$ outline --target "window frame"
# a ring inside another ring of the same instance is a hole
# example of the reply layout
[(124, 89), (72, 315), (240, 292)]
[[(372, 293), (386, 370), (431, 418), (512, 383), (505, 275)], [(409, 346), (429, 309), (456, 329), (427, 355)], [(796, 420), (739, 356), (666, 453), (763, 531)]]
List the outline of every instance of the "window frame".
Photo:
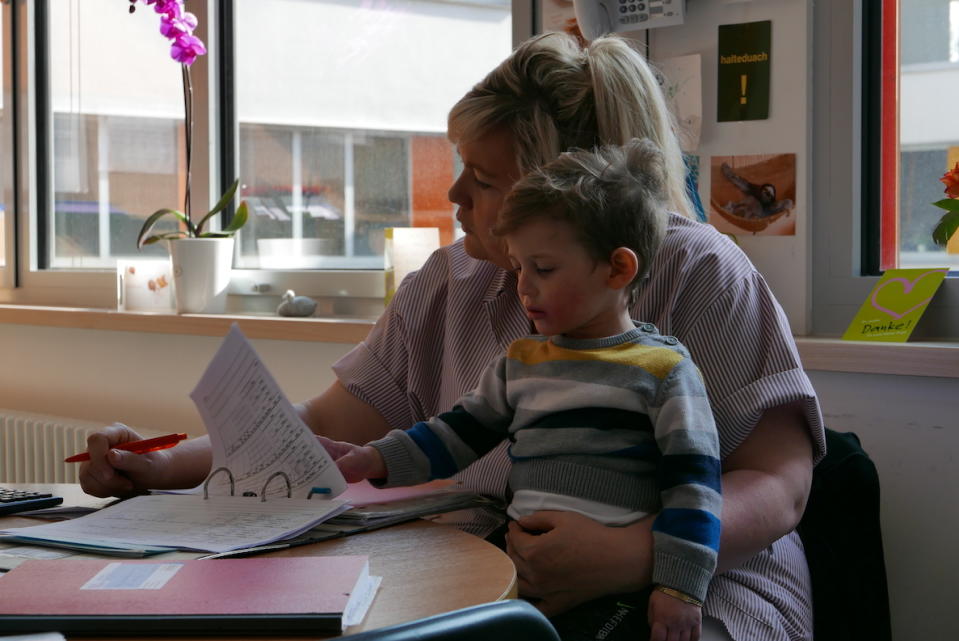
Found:
[[(898, 210), (898, 202), (888, 188), (889, 165), (876, 167), (878, 135), (890, 135), (890, 114), (876, 113), (877, 104), (883, 104), (881, 66), (873, 64), (877, 55), (876, 28), (874, 10), (882, 10), (882, 4), (853, 0), (814, 3), (813, 99), (814, 103), (813, 152), (813, 333), (822, 336), (841, 335), (877, 281), (879, 260), (878, 217), (878, 210)], [(959, 340), (959, 278), (950, 277), (943, 284), (913, 334), (913, 340)], [(887, 78), (885, 106), (898, 105), (898, 100), (889, 100)], [(887, 186), (874, 179), (877, 175), (886, 180)], [(896, 138), (898, 156), (898, 131), (894, 130)], [(872, 73), (867, 81), (864, 72)]]
[[(33, 239), (37, 233), (36, 216), (41, 213), (45, 198), (52, 199), (52, 184), (47, 180), (48, 195), (38, 193), (44, 175), (37, 159), (45, 156), (41, 149), (51, 134), (52, 123), (46, 124), (46, 136), (37, 136), (38, 104), (32, 89), (39, 69), (38, 60), (43, 42), (38, 42), (35, 26), (50, 0), (14, 0), (11, 8), (4, 2), (3, 9), (11, 13), (11, 24), (18, 36), (16, 45), (5, 43), (15, 64), (16, 94), (16, 138), (23, 146), (13, 159), (17, 199), (11, 220), (20, 224), (15, 236), (17, 248), (6, 264), (16, 269), (0, 268), (0, 303), (48, 305), (100, 308), (116, 308), (116, 274), (109, 269), (66, 270), (38, 270), (38, 251)], [(194, 133), (196, 140), (210, 140), (209, 145), (194, 146), (192, 194), (195, 202), (213, 202), (233, 181), (238, 172), (239, 129), (236, 118), (236, 93), (229, 55), (217, 55), (223, 46), (235, 50), (235, 9), (233, 0), (187, 0), (188, 9), (199, 17), (197, 35), (207, 43), (209, 52), (193, 65), (195, 109)], [(381, 310), (386, 288), (382, 270), (354, 269), (297, 270), (236, 269), (229, 288), (232, 312), (270, 313), (277, 297), (288, 289), (296, 289), (297, 293), (331, 301), (321, 307), (336, 316), (376, 316)], [(514, 44), (531, 36), (536, 0), (511, 0)], [(215, 86), (217, 105), (209, 100), (210, 88)], [(220, 222), (224, 225), (234, 211), (230, 207)], [(9, 275), (19, 273), (18, 281)]]
[(0, 289), (16, 287), (17, 281), (17, 193), (14, 169), (17, 152), (15, 92), (13, 91), (16, 81), (16, 41), (17, 35), (13, 18), (14, 7), (12, 3), (6, 2), (0, 4), (0, 61), (0, 91), (2, 91), (4, 110), (8, 110), (0, 132), (0, 149), (11, 150), (0, 161), (0, 190), (3, 194), (4, 214), (1, 221), (0, 238), (0, 256), (3, 260), (0, 266)]

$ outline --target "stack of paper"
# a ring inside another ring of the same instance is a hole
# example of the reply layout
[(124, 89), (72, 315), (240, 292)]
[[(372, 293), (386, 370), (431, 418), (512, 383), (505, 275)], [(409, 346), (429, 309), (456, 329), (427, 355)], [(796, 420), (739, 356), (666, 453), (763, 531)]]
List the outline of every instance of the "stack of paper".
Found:
[(2, 531), (3, 539), (35, 544), (59, 546), (121, 556), (141, 556), (178, 549), (218, 552), (261, 545), (298, 535), (346, 508), (343, 500), (274, 499), (264, 502), (254, 497), (211, 497), (207, 499), (197, 495), (152, 495), (136, 497), (86, 516), (72, 520)]

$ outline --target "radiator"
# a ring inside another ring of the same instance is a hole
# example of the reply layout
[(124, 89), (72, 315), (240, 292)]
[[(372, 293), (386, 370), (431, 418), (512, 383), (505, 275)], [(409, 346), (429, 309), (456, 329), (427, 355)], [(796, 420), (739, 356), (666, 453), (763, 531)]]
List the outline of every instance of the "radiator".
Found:
[[(105, 424), (101, 422), (87, 421), (0, 409), (0, 483), (72, 483), (78, 481), (79, 464), (63, 462), (64, 458), (85, 450), (87, 435), (102, 428)], [(145, 439), (159, 434), (138, 430)]]

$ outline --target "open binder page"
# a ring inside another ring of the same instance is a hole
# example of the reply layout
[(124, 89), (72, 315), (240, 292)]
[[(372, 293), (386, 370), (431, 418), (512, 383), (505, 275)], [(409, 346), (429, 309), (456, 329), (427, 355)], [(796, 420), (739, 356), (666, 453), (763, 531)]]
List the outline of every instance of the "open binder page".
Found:
[(196, 495), (152, 495), (135, 497), (81, 518), (36, 526), (0, 531), (0, 535), (8, 535), (10, 539), (46, 545), (77, 545), (96, 546), (98, 553), (111, 554), (110, 547), (115, 546), (118, 551), (134, 546), (144, 547), (162, 546), (166, 549), (155, 549), (154, 553), (174, 548), (220, 552), (266, 544), (300, 534), (346, 508), (342, 501), (275, 498), (265, 502), (253, 497), (225, 497), (211, 496), (208, 500)]
[[(306, 499), (313, 487), (330, 488), (329, 496), (337, 497), (346, 487), (345, 481), (328, 454), (299, 416), (238, 326), (234, 324), (191, 395), (210, 435), (213, 457), (212, 471), (225, 466), (232, 474), (236, 485), (235, 493), (253, 492), (260, 496), (266, 482), (274, 473), (281, 472), (288, 477), (293, 497)], [(213, 474), (209, 484), (210, 496), (230, 494), (228, 474)], [(267, 489), (267, 497), (287, 496), (286, 482), (277, 478)]]

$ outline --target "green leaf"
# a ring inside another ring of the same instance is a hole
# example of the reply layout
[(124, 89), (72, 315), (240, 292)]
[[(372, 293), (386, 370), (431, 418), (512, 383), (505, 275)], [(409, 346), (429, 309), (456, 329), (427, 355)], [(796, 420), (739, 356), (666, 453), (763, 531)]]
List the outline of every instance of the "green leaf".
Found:
[(229, 189), (227, 190), (216, 204), (199, 222), (196, 227), (197, 235), (199, 238), (199, 234), (206, 222), (211, 218), (223, 210), (232, 200), (238, 187), (239, 179), (236, 179)]
[(954, 212), (959, 211), (959, 199), (945, 198), (932, 204), (948, 211)]
[(248, 219), (248, 206), (246, 200), (240, 202), (240, 204), (233, 216), (228, 227), (222, 231), (231, 232), (231, 235), (236, 232), (244, 226)]
[(197, 238), (230, 238), (233, 236), (233, 232), (219, 231), (210, 231), (206, 232), (202, 232)]
[[(189, 219), (183, 213), (176, 210), (164, 208), (156, 211), (146, 219), (137, 237), (137, 248), (140, 249), (146, 244), (153, 244), (146, 241), (147, 236), (159, 221), (159, 220), (168, 215), (173, 215), (187, 225), (187, 235), (194, 231)], [(156, 237), (159, 239), (162, 235)]]
[(157, 234), (149, 237), (143, 240), (140, 246), (144, 246), (154, 244), (162, 240), (181, 238), (187, 236), (187, 233), (183, 231), (178, 231), (174, 232), (169, 232), (161, 234)]
[(935, 244), (944, 248), (959, 227), (959, 209), (950, 211), (942, 216), (932, 233), (932, 237)]

